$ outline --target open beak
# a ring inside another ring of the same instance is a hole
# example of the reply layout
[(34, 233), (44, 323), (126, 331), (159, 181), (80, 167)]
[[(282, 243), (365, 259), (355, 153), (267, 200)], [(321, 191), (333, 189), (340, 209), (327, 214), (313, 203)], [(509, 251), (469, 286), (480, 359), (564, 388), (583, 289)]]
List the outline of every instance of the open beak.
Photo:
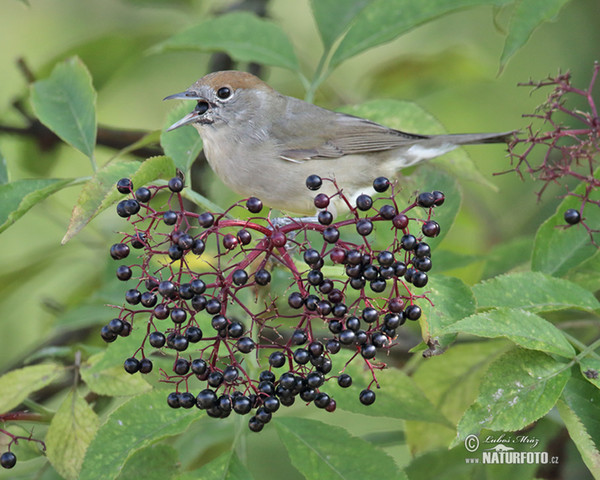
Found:
[[(171, 125), (166, 131), (168, 132), (185, 125), (195, 122), (201, 114), (196, 110), (194, 110), (182, 118), (178, 121)], [(185, 91), (168, 96), (163, 99), (164, 100), (178, 99), (187, 100), (199, 100), (204, 98), (192, 91)]]
[(200, 116), (198, 112), (194, 110), (187, 115), (182, 118), (178, 121), (171, 125), (166, 131), (168, 132), (185, 125), (195, 122), (198, 118)]

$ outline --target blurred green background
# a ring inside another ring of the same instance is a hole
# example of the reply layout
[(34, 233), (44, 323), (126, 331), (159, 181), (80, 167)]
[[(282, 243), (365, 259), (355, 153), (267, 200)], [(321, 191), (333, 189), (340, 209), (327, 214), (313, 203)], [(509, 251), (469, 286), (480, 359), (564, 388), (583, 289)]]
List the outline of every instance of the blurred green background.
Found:
[[(486, 7), (462, 10), (426, 24), (392, 42), (362, 54), (342, 64), (317, 92), (316, 103), (333, 109), (373, 99), (391, 98), (415, 101), (439, 119), (451, 133), (523, 129), (529, 122), (520, 115), (532, 112), (545, 98), (544, 91), (530, 95), (530, 89), (516, 84), (571, 70), (574, 84), (586, 88), (600, 49), (600, 2), (593, 0), (573, 0), (562, 10), (555, 22), (544, 24), (499, 74), (499, 62), (510, 12)], [(21, 97), (27, 106), (28, 85), (16, 62), (21, 57), (38, 78), (46, 77), (57, 61), (77, 53), (90, 69), (98, 95), (97, 104), (100, 125), (120, 128), (151, 130), (161, 128), (172, 105), (161, 101), (164, 96), (183, 90), (208, 71), (210, 54), (189, 52), (148, 53), (150, 47), (180, 30), (197, 23), (234, 2), (217, 1), (67, 0), (3, 0), (0, 18), (0, 125), (23, 126), (23, 120), (11, 103)], [(0, 372), (20, 364), (31, 352), (77, 327), (96, 324), (104, 313), (97, 308), (70, 310), (75, 305), (119, 298), (121, 287), (114, 281), (107, 251), (123, 223), (110, 209), (97, 218), (68, 244), (60, 246), (80, 187), (74, 187), (61, 191), (33, 209), (0, 237), (0, 308), (3, 330), (0, 340)], [(521, 182), (514, 174), (491, 176), (510, 167), (502, 147), (484, 146), (467, 150), (481, 171), (498, 189), (463, 181), (464, 200), (460, 215), (440, 249), (461, 254), (487, 254), (495, 245), (530, 240), (540, 223), (555, 210), (557, 190), (547, 192), (538, 204), (534, 192), (541, 186), (528, 180)], [(6, 159), (11, 178), (90, 176), (91, 172), (87, 157), (65, 145), (46, 153), (25, 138), (0, 132), (0, 151)], [(270, 0), (267, 12), (292, 39), (305, 76), (311, 77), (323, 51), (307, 0)], [(305, 95), (300, 81), (291, 71), (265, 68), (263, 77), (280, 92), (301, 98)], [(199, 187), (222, 206), (236, 198), (206, 169)], [(468, 283), (479, 280), (482, 267), (475, 264), (453, 272)], [(102, 147), (97, 149), (97, 164), (103, 164), (116, 152)], [(93, 331), (90, 338), (100, 346)]]

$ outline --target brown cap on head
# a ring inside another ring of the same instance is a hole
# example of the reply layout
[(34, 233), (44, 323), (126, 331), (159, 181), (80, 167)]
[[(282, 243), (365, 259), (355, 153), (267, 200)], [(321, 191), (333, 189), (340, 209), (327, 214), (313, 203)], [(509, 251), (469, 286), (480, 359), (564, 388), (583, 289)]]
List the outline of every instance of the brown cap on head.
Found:
[(203, 77), (194, 84), (191, 88), (198, 88), (202, 86), (208, 86), (215, 90), (225, 86), (229, 87), (235, 90), (240, 89), (258, 89), (268, 91), (273, 91), (272, 88), (256, 76), (246, 72), (230, 70), (231, 71), (221, 71), (210, 73)]

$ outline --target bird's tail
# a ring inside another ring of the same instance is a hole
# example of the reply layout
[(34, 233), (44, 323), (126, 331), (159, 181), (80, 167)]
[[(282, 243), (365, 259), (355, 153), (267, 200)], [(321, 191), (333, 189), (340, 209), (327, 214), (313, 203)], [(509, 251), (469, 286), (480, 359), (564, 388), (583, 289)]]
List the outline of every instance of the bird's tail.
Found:
[(439, 136), (442, 137), (450, 143), (457, 145), (485, 144), (490, 143), (508, 143), (513, 139), (516, 132), (512, 130), (511, 132), (497, 133), (467, 134), (452, 134)]

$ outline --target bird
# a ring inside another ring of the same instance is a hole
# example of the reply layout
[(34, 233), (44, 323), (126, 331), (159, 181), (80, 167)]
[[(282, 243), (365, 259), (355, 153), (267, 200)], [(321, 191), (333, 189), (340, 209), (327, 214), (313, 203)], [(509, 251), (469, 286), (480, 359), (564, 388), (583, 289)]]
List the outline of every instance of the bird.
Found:
[(349, 208), (335, 193), (339, 187), (348, 198), (354, 199), (369, 190), (375, 177), (397, 178), (400, 170), (446, 153), (462, 145), (510, 142), (514, 132), (494, 133), (429, 135), (410, 133), (390, 128), (367, 119), (326, 109), (299, 99), (281, 94), (256, 76), (246, 72), (230, 70), (210, 73), (201, 78), (185, 91), (167, 96), (164, 100), (178, 99), (196, 101), (196, 106), (191, 112), (170, 126), (168, 132), (188, 124), (196, 128), (202, 140), (205, 156), (212, 170), (231, 189), (243, 197), (257, 197), (267, 206), (292, 214), (315, 216), (317, 209), (314, 204), (314, 192), (306, 187), (306, 178), (313, 175), (335, 180), (337, 187), (331, 182), (324, 182), (321, 191), (333, 197), (329, 209), (335, 215)]

